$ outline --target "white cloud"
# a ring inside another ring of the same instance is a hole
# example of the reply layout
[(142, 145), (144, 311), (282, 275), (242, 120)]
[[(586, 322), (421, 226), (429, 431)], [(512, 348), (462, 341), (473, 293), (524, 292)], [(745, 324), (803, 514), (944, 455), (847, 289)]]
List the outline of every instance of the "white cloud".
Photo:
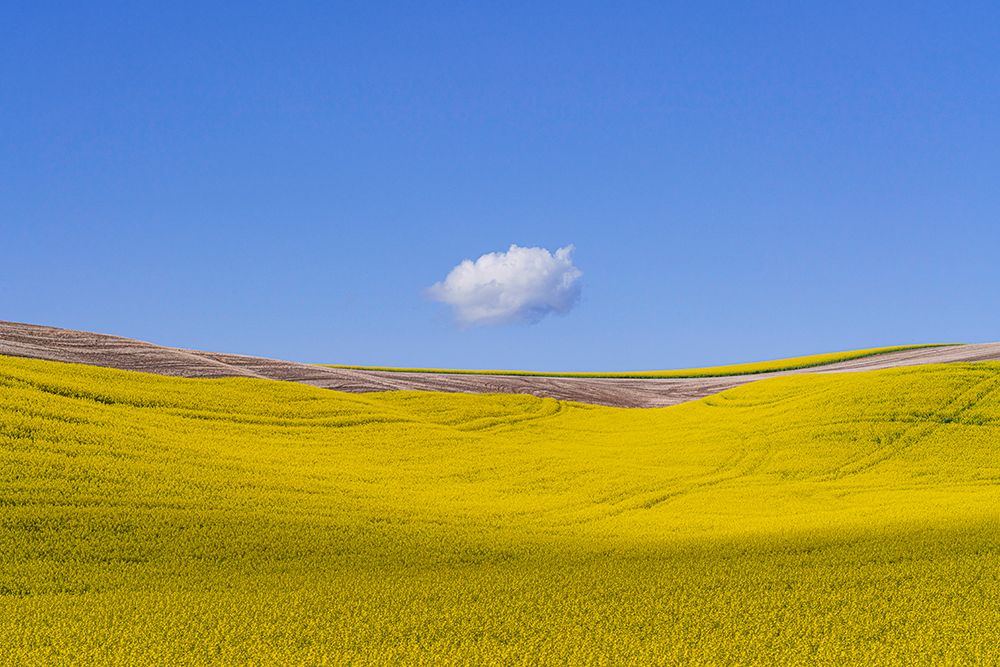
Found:
[(547, 249), (535, 247), (527, 248), (511, 245), (508, 251), (484, 254), (475, 261), (465, 260), (455, 267), (444, 280), (433, 285), (428, 291), (429, 297), (452, 306), (459, 322), (466, 326), (537, 322), (550, 313), (565, 314), (573, 308), (579, 297), (582, 272), (574, 266), (571, 257), (574, 247), (570, 245), (550, 253)]

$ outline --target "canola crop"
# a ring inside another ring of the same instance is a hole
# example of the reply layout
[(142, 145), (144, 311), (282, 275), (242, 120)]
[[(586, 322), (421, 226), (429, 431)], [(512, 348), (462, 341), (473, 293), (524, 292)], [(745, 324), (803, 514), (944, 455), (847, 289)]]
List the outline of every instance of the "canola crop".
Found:
[(752, 383), (691, 403), (660, 409), (606, 408), (524, 396), (416, 393), (346, 394), (295, 384), (250, 379), (188, 380), (67, 364), (0, 357), (0, 661), (7, 664), (428, 664), (857, 664), (994, 664), (1000, 642), (1000, 363), (957, 364), (861, 373), (788, 376)]
[(944, 346), (948, 344), (924, 344), (916, 345), (882, 347), (796, 357), (767, 361), (688, 369), (616, 372), (555, 372), (508, 370), (479, 370), (346, 365), (320, 364), (329, 368), (356, 370), (424, 373), (548, 377), (612, 378), (625, 379), (660, 378), (700, 378), (739, 375), (751, 375), (774, 372), (805, 369), (893, 352)]

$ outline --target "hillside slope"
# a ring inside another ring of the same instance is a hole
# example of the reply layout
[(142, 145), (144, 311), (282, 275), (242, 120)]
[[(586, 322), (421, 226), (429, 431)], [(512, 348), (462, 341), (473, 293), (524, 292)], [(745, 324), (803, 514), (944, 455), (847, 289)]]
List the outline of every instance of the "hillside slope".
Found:
[[(250, 356), (177, 349), (110, 335), (0, 321), (0, 355), (79, 363), (172, 376), (198, 378), (247, 377), (300, 382), (314, 386), (350, 392), (370, 392), (400, 390), (475, 393), (503, 393), (524, 394), (603, 405), (627, 407), (660, 407), (697, 399), (746, 383), (791, 372), (843, 372), (924, 364), (1000, 360), (1000, 343), (906, 349), (816, 366), (801, 367), (801, 358), (751, 366), (755, 374), (720, 376), (721, 369), (698, 369), (702, 377), (647, 377), (639, 379), (594, 377), (521, 376), (467, 373), (420, 373), (319, 366)], [(781, 367), (782, 362), (793, 370), (759, 373), (759, 369)]]
[(943, 344), (926, 344), (922, 345), (894, 346), (862, 349), (789, 358), (767, 361), (707, 367), (669, 370), (597, 372), (556, 372), (509, 370), (481, 370), (391, 367), (370, 367), (353, 365), (323, 364), (328, 368), (417, 373), (455, 374), (567, 378), (654, 379), (670, 378), (679, 379), (707, 378), (765, 374), (783, 371), (797, 371), (846, 362), (851, 362), (887, 354), (944, 347), (955, 348), (959, 346)]
[(243, 378), (200, 381), (9, 357), (0, 359), (0, 642), (22, 664), (384, 663), (676, 663), (813, 664), (986, 663), (1000, 638), (1000, 363), (958, 364), (857, 373), (791, 375), (748, 384), (702, 400), (659, 410), (622, 410), (523, 396), (482, 396), (405, 392), (353, 395), (296, 384)]

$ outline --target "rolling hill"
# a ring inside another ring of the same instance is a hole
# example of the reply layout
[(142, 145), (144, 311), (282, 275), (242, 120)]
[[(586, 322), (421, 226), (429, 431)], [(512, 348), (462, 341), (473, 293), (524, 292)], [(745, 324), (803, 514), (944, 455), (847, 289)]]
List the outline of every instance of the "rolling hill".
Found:
[(607, 373), (549, 374), (514, 371), (453, 371), (433, 369), (394, 369), (314, 365), (249, 356), (178, 349), (111, 335), (0, 321), (0, 355), (79, 363), (190, 378), (241, 377), (291, 381), (347, 392), (372, 392), (398, 390), (474, 393), (515, 393), (619, 407), (661, 407), (701, 398), (745, 383), (789, 373), (861, 371), (924, 364), (1000, 360), (1000, 343), (965, 345), (931, 345), (878, 348), (723, 367), (637, 373)]
[(790, 374), (745, 384), (695, 401), (656, 410), (629, 410), (519, 395), (475, 395), (404, 391), (352, 394), (260, 378), (191, 379), (0, 355), (0, 640), (9, 660), (23, 664), (310, 664), (381, 663), (434, 664), (987, 664), (1000, 638), (1000, 364), (988, 362), (917, 366), (867, 372)]

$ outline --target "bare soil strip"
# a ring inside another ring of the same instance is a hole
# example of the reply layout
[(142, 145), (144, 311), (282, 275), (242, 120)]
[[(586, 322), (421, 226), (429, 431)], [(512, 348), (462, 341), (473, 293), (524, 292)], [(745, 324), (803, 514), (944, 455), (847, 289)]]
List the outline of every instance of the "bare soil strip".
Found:
[(4, 355), (83, 364), (191, 378), (247, 377), (299, 382), (319, 387), (355, 393), (380, 391), (407, 390), (473, 393), (517, 393), (619, 407), (660, 407), (697, 399), (746, 383), (793, 373), (822, 373), (871, 370), (925, 364), (1000, 360), (1000, 343), (947, 346), (893, 352), (815, 367), (779, 372), (704, 378), (646, 378), (642, 379), (572, 378), (405, 372), (340, 369), (249, 356), (178, 349), (111, 335), (0, 321), (0, 354)]

